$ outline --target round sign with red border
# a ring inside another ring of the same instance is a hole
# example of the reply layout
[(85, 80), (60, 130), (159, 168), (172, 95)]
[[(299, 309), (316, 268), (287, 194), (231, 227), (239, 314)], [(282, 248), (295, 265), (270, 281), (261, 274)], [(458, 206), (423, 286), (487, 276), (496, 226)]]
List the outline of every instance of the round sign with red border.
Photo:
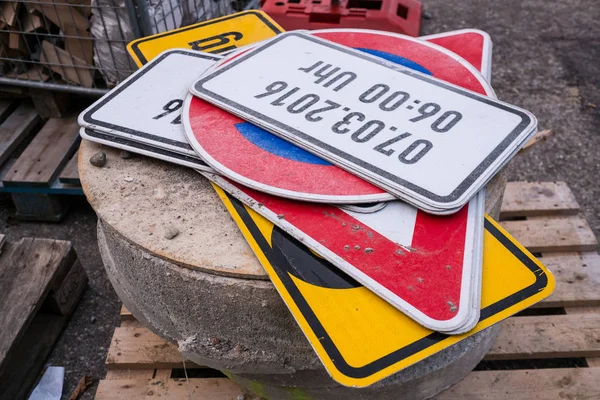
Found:
[[(298, 200), (342, 204), (363, 203), (393, 200), (394, 196), (346, 171), (260, 128), (194, 96), (188, 96), (183, 113), (186, 135), (191, 145), (204, 161), (221, 174), (248, 187), (274, 195)], [(370, 54), (463, 87), (481, 94), (493, 96), (493, 90), (480, 73), (470, 63), (443, 47), (403, 35), (385, 32), (350, 29), (334, 29), (310, 32), (317, 36)], [(241, 52), (237, 52), (221, 62), (217, 68), (238, 56)]]

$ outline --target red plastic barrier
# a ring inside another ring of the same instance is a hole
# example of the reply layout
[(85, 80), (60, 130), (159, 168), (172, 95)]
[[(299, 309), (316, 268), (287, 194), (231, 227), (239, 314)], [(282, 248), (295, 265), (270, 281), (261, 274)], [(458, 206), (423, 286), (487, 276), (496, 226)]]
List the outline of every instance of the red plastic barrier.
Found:
[(412, 36), (419, 36), (422, 7), (420, 1), (416, 0), (262, 0), (261, 8), (286, 30), (308, 29), (347, 28), (373, 29), (400, 33)]

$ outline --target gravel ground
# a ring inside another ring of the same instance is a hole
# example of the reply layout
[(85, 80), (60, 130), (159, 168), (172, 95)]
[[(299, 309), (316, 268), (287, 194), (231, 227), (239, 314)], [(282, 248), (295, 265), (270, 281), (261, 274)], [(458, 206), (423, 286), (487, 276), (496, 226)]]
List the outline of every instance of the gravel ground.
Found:
[(491, 35), (493, 43), (492, 85), (500, 99), (530, 110), (538, 117), (540, 129), (551, 129), (554, 133), (545, 143), (536, 145), (523, 156), (517, 156), (510, 165), (509, 180), (566, 181), (575, 194), (585, 216), (596, 235), (600, 235), (600, 213), (599, 196), (600, 157), (595, 149), (600, 149), (600, 22), (600, 3), (596, 0), (567, 0), (559, 1), (527, 0), (492, 1), (478, 0), (424, 0), (423, 5), (433, 18), (422, 22), (422, 35), (464, 28), (482, 29)]
[[(600, 149), (600, 7), (597, 0), (544, 1), (424, 0), (424, 9), (431, 14), (431, 19), (423, 21), (422, 34), (429, 34), (464, 28), (477, 28), (489, 32), (494, 42), (493, 73), (492, 83), (500, 99), (516, 104), (532, 111), (539, 119), (540, 128), (553, 130), (553, 135), (544, 143), (536, 146), (524, 156), (518, 156), (513, 162), (509, 175), (511, 180), (567, 181), (596, 235), (600, 234), (600, 208), (598, 184), (600, 161), (595, 149)], [(96, 381), (105, 375), (104, 362), (114, 327), (117, 323), (120, 304), (105, 275), (96, 244), (95, 215), (89, 206), (81, 199), (75, 201), (66, 219), (58, 224), (26, 223), (14, 220), (12, 204), (7, 196), (0, 198), (0, 232), (5, 232), (10, 240), (18, 240), (26, 235), (71, 240), (90, 279), (90, 285), (69, 324), (52, 353), (47, 365), (66, 366), (65, 399), (83, 375), (92, 375)], [(92, 399), (95, 385), (81, 398)]]

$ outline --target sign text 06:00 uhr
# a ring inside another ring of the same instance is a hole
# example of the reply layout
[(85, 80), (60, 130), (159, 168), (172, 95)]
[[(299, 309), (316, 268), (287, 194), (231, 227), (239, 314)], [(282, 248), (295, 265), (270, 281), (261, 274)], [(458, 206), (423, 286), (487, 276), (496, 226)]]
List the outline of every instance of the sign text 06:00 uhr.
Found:
[[(349, 134), (352, 141), (359, 143), (377, 143), (372, 149), (389, 157), (397, 152), (393, 145), (412, 136), (410, 132), (405, 132), (378, 144), (375, 136), (386, 128), (386, 124), (378, 119), (368, 119), (362, 112), (352, 111), (347, 107), (330, 100), (322, 99), (319, 95), (311, 93), (303, 94), (299, 87), (292, 87), (285, 81), (275, 81), (265, 87), (265, 91), (254, 96), (258, 99), (268, 98), (272, 100), (269, 104), (276, 107), (284, 107), (291, 114), (304, 114), (305, 119), (310, 122), (318, 122), (323, 120), (323, 114), (341, 108), (349, 113), (331, 126), (331, 131), (337, 134)], [(417, 106), (416, 115), (407, 120), (412, 123), (428, 120), (431, 130), (437, 133), (447, 133), (458, 124), (463, 117), (460, 112), (452, 110), (442, 112), (442, 107), (434, 102), (423, 102), (417, 98), (409, 102), (411, 95), (404, 91), (394, 90), (387, 85), (379, 82), (363, 92), (359, 97), (360, 102), (366, 104), (375, 104), (381, 111), (392, 112), (403, 107), (408, 110), (412, 110)], [(315, 84), (322, 84), (336, 92), (342, 89), (356, 78), (356, 73), (348, 71), (339, 72), (341, 68), (319, 61), (311, 66), (298, 68), (301, 72), (312, 73), (316, 77)], [(405, 164), (414, 164), (427, 154), (433, 145), (429, 140), (419, 139), (412, 141), (408, 140), (402, 143), (409, 143), (397, 156), (398, 160)], [(396, 131), (398, 127), (390, 126), (389, 131)], [(274, 100), (271, 96), (278, 95)]]

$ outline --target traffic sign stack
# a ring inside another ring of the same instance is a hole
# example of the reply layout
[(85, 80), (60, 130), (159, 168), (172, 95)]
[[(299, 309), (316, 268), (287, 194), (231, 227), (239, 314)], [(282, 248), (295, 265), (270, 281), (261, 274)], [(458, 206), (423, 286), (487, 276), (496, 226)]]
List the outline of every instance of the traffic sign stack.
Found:
[[(219, 55), (177, 48), (153, 54), (152, 37), (142, 39), (150, 57), (134, 42), (132, 55), (143, 67), (80, 115), (81, 135), (87, 139), (194, 168), (210, 180), (331, 376), (346, 386), (366, 387), (467, 337), (549, 296), (555, 287), (551, 273), (485, 214), (485, 185), (537, 130), (533, 114), (497, 100), (490, 85), (491, 40), (483, 31), (464, 30), (417, 39), (391, 33), (344, 29), (279, 33), (265, 14), (256, 20), (259, 27), (239, 34), (254, 44), (237, 49), (233, 45)], [(214, 37), (224, 37), (217, 22), (208, 25)], [(376, 348), (366, 344), (369, 337), (379, 342)], [(164, 47), (164, 34), (156, 39)]]

